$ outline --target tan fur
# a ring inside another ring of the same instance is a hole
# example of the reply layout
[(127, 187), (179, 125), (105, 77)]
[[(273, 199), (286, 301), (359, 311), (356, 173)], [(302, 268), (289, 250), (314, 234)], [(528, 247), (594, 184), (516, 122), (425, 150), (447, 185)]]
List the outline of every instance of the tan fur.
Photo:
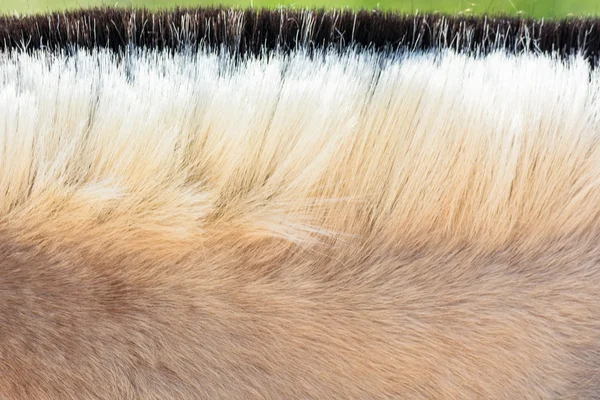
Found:
[(577, 399), (600, 396), (600, 149), (598, 145), (600, 77), (580, 58), (564, 63), (544, 57), (491, 55), (480, 59), (452, 54), (383, 59), (364, 53), (277, 56), (238, 63), (207, 54), (198, 57), (134, 54), (118, 65), (107, 53), (53, 59), (46, 55), (4, 57), (0, 67), (0, 399), (330, 398)]

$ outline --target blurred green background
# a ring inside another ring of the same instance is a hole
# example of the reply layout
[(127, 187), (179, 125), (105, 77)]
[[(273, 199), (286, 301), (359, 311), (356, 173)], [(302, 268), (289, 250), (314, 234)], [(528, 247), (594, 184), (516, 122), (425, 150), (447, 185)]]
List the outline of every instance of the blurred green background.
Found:
[(244, 7), (274, 7), (278, 6), (338, 8), (343, 7), (390, 10), (391, 9), (410, 13), (418, 11), (422, 12), (431, 11), (471, 14), (494, 13), (529, 16), (540, 18), (558, 18), (573, 15), (600, 15), (600, 0), (226, 0), (222, 1), (204, 0), (0, 0), (0, 13), (35, 13), (91, 6), (142, 6), (156, 9), (177, 6), (202, 6), (223, 4)]

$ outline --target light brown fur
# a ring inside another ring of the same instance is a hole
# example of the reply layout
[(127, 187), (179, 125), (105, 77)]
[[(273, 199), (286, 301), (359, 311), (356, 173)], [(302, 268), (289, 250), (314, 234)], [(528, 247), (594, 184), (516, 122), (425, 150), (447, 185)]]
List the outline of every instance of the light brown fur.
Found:
[[(209, 56), (199, 61), (161, 55), (158, 62), (139, 56), (132, 83), (107, 55), (80, 55), (84, 76), (75, 74), (72, 64), (25, 57), (3, 61), (0, 98), (2, 148), (0, 262), (0, 397), (8, 399), (375, 398), (455, 399), (594, 398), (600, 394), (600, 185), (600, 149), (597, 144), (599, 78), (579, 59), (569, 66), (548, 58), (491, 56), (483, 60), (447, 54), (438, 65), (427, 56), (387, 61), (381, 71), (375, 56), (324, 54), (324, 62), (299, 55), (227, 66)], [(95, 56), (109, 69), (103, 76), (93, 68)], [(11, 72), (20, 63), (25, 76)]]

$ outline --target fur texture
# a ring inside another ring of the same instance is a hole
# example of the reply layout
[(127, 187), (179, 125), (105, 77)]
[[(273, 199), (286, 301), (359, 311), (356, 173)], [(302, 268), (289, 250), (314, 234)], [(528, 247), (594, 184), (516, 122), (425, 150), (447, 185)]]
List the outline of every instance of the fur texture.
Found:
[(301, 49), (305, 51), (329, 49), (344, 50), (350, 47), (373, 50), (380, 52), (445, 50), (449, 48), (465, 54), (486, 54), (500, 50), (509, 53), (537, 52), (560, 55), (564, 59), (580, 53), (594, 66), (598, 64), (600, 48), (600, 20), (596, 18), (573, 18), (562, 20), (539, 20), (513, 17), (487, 16), (402, 15), (393, 12), (336, 10), (299, 10), (282, 8), (277, 10), (202, 8), (152, 12), (141, 9), (96, 9), (22, 17), (0, 16), (0, 51), (68, 50), (105, 48), (120, 53), (134, 47), (172, 51), (223, 50), (237, 56), (261, 56), (272, 51), (287, 52)]
[(135, 49), (118, 56), (108, 51), (77, 51), (68, 56), (45, 52), (3, 54), (0, 59), (0, 398), (12, 399), (209, 399), (218, 398), (585, 399), (600, 396), (600, 75), (582, 55), (565, 61), (537, 54), (469, 56), (448, 51), (429, 53), (380, 53), (364, 50), (275, 52), (268, 57), (238, 57), (210, 51), (170, 53)]

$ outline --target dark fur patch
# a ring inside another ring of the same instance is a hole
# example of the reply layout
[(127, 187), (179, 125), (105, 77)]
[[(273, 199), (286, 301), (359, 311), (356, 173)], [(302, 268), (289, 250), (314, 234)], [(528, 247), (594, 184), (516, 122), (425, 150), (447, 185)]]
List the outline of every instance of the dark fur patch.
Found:
[(242, 56), (248, 54), (256, 55), (275, 50), (288, 51), (301, 47), (309, 50), (327, 48), (342, 49), (352, 45), (379, 51), (402, 50), (432, 50), (449, 48), (468, 53), (487, 53), (498, 48), (510, 52), (537, 51), (544, 53), (555, 53), (565, 58), (581, 51), (595, 66), (600, 49), (600, 20), (591, 18), (548, 21), (507, 17), (485, 17), (429, 15), (403, 15), (389, 12), (367, 11), (329, 11), (319, 10), (307, 11), (285, 9), (269, 10), (232, 10), (221, 8), (178, 9), (170, 11), (152, 12), (141, 9), (108, 9), (104, 8), (24, 17), (0, 16), (0, 51), (45, 49), (69, 51), (78, 48), (106, 48), (121, 52), (132, 46), (154, 49), (180, 50), (186, 48), (222, 49)]

